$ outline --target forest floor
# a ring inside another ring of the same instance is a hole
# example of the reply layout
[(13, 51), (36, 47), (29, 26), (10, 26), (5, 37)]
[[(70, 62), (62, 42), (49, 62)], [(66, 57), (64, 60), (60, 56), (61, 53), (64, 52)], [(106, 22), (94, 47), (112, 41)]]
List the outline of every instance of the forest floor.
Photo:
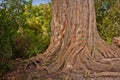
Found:
[[(82, 74), (72, 73), (74, 74), (62, 73), (58, 72), (52, 73), (49, 74), (46, 70), (42, 69), (38, 70), (39, 69), (35, 69), (35, 66), (30, 66), (30, 68), (29, 69), (25, 69), (25, 66), (22, 61), (24, 60), (17, 60), (15, 66), (14, 64), (14, 68), (9, 71), (4, 75), (2, 79), (0, 79), (0, 80), (120, 80), (120, 77), (111, 77), (113, 76), (109, 77), (96, 77), (92, 78), (88, 77), (83, 77), (83, 75)], [(78, 76), (80, 76), (76, 79), (73, 79), (69, 78), (69, 76), (75, 76), (73, 77)], [(64, 77), (67, 76), (68, 76), (68, 77)], [(31, 78), (32, 76), (32, 79)]]

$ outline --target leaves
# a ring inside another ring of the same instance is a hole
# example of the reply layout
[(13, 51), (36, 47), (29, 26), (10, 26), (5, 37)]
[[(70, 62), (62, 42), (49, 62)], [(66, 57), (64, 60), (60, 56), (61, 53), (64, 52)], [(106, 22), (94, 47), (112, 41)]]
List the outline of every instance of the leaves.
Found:
[(119, 0), (114, 1), (112, 0), (95, 0), (96, 12), (97, 18), (96, 16), (97, 20), (97, 25), (99, 33), (104, 40), (106, 40), (110, 45), (112, 42), (113, 37), (118, 36), (120, 36), (120, 5), (119, 7), (120, 3)]

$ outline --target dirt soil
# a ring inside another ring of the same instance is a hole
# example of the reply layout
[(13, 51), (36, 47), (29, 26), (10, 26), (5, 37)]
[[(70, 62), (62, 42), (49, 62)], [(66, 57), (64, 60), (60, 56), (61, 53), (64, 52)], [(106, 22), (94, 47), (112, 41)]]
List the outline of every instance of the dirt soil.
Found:
[(111, 77), (113, 76), (109, 77), (96, 77), (92, 78), (88, 77), (83, 77), (83, 75), (81, 74), (74, 73), (72, 74), (59, 72), (51, 73), (49, 74), (46, 70), (42, 69), (35, 69), (35, 66), (30, 66), (29, 69), (25, 69), (25, 63), (23, 66), (22, 60), (18, 60), (16, 63), (14, 68), (6, 73), (1, 80), (74, 80), (69, 77), (72, 76), (79, 76), (77, 80), (120, 80), (120, 77)]

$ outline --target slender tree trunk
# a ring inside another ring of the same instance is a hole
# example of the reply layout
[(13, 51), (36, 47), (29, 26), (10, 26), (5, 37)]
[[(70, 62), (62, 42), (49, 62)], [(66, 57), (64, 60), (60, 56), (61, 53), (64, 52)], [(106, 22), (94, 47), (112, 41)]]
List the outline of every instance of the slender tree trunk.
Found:
[(48, 48), (44, 54), (43, 54), (46, 59), (49, 60), (46, 62), (50, 64), (47, 65), (47, 71), (48, 69), (49, 73), (52, 72), (60, 71), (68, 73), (80, 73), (84, 74), (88, 76), (120, 76), (120, 51), (116, 46), (114, 46), (106, 44), (104, 40), (102, 40), (97, 31), (96, 22), (95, 9), (94, 4), (94, 0), (52, 0), (53, 11), (52, 28), (52, 33), (51, 42)]

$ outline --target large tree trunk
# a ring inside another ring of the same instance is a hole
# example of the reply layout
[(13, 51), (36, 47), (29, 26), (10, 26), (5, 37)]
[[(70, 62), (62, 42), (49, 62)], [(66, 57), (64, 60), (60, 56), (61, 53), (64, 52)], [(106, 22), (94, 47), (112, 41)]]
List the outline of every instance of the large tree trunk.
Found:
[[(51, 42), (48, 48), (44, 54), (43, 55), (47, 60), (48, 65), (46, 67), (50, 74), (50, 72), (53, 72), (60, 71), (71, 74), (74, 73), (80, 73), (85, 74), (88, 76), (120, 76), (119, 71), (120, 73), (120, 50), (115, 46), (110, 45), (106, 44), (104, 40), (102, 40), (97, 31), (96, 22), (95, 11), (94, 4), (94, 0), (52, 0), (53, 11), (52, 28), (52, 33)], [(78, 79), (76, 77), (76, 79), (74, 78), (76, 80)]]

